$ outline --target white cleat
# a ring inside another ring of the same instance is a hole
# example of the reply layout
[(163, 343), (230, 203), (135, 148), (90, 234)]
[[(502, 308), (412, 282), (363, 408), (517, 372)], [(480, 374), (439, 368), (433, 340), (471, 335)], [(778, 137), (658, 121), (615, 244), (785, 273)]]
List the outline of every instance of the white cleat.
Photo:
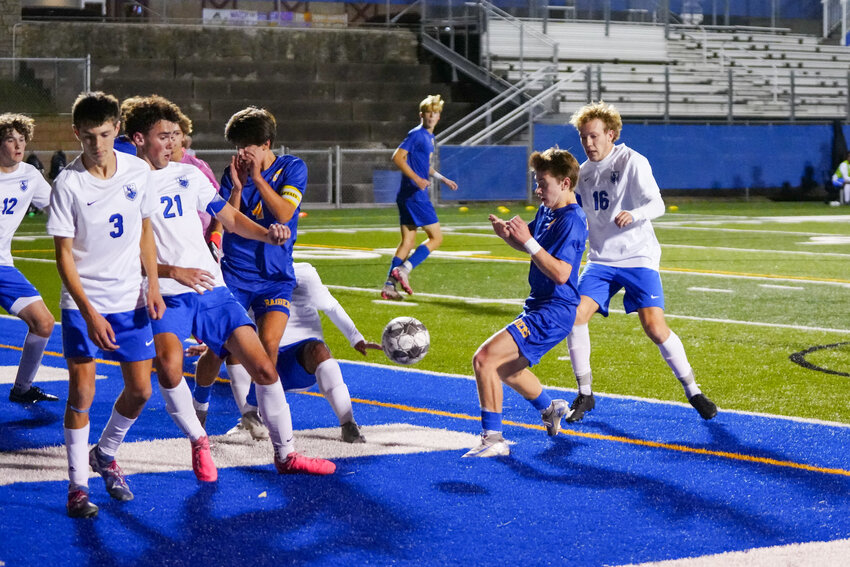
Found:
[(480, 457), (484, 458), (489, 457), (509, 456), (510, 452), (509, 446), (500, 432), (486, 432), (481, 434), (481, 444), (467, 452), (463, 457)]

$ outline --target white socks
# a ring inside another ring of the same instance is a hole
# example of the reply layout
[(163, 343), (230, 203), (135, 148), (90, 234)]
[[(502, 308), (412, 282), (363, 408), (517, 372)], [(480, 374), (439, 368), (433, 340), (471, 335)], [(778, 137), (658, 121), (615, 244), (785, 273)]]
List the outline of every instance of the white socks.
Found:
[(349, 390), (343, 380), (342, 374), (337, 360), (331, 358), (320, 363), (317, 367), (315, 373), (319, 389), (331, 406), (341, 425), (353, 421), (353, 413)]
[(281, 381), (277, 381), (270, 385), (255, 384), (260, 414), (269, 431), (269, 435), (279, 459), (284, 460), (289, 453), (294, 452), (293, 432), (290, 409), (285, 397)]
[(247, 370), (240, 364), (227, 364), (226, 367), (230, 381), (230, 386), (238, 408), (241, 414), (258, 409), (247, 405), (246, 401), (252, 380)]
[(592, 390), (591, 386), (592, 380), (590, 361), (591, 346), (589, 335), (589, 328), (587, 324), (574, 326), (567, 338), (570, 359), (579, 389), (579, 394), (592, 395)]
[(689, 363), (682, 343), (678, 336), (672, 330), (667, 340), (662, 343), (657, 345), (662, 356), (672, 370), (674, 374), (681, 383), (684, 389), (686, 395), (689, 399), (695, 395), (701, 393), (699, 387), (695, 382), (695, 378), (691, 367)]
[(43, 337), (29, 331), (25, 339), (14, 386), (18, 392), (22, 393), (29, 390), (41, 363), (42, 357), (49, 338)]
[(180, 429), (188, 436), (191, 441), (196, 441), (207, 434), (206, 433), (199, 420), (196, 414), (191, 392), (185, 379), (181, 379), (180, 385), (172, 389), (167, 389), (160, 384), (160, 390), (166, 403), (166, 408), (169, 414)]
[(69, 490), (81, 489), (87, 489), (89, 476), (89, 443), (90, 423), (87, 423), (82, 429), (64, 429), (64, 434), (66, 450), (68, 460)]
[(98, 445), (102, 454), (112, 458), (116, 455), (118, 449), (130, 427), (135, 423), (136, 419), (131, 419), (123, 416), (113, 407), (112, 414), (101, 435)]

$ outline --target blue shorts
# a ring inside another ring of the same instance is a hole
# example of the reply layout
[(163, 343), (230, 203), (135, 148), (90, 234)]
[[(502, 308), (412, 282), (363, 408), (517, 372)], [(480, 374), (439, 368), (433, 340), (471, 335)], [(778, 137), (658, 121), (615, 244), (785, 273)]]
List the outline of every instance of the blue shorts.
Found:
[(154, 335), (165, 333), (173, 333), (181, 341), (193, 335), (205, 343), (221, 359), (227, 354), (224, 344), (232, 334), (236, 328), (246, 325), (254, 327), (253, 323), (242, 306), (234, 299), (227, 287), (217, 287), (202, 294), (190, 292), (172, 296), (163, 296), (167, 308), (162, 319), (150, 321)]
[(409, 226), (422, 227), (438, 223), (439, 221), (432, 203), (428, 200), (420, 200), (409, 197), (405, 199), (398, 197), (397, 202), (399, 214), (400, 225)]
[(551, 303), (530, 309), (524, 309), (523, 313), (504, 329), (510, 333), (518, 347), (519, 351), (528, 361), (530, 366), (537, 364), (543, 356), (569, 335), (575, 318), (575, 306)]
[(101, 351), (89, 337), (86, 323), (79, 310), (65, 309), (61, 310), (63, 351), (65, 358), (99, 358), (124, 362), (132, 362), (152, 359), (155, 355), (154, 339), (146, 307), (130, 311), (104, 315), (115, 333), (115, 343), (120, 347), (114, 351)]
[(16, 315), (23, 309), (32, 303), (41, 299), (39, 292), (35, 288), (18, 269), (13, 266), (0, 266), (0, 304), (5, 310), (11, 314)]
[(631, 313), (639, 309), (649, 307), (658, 307), (664, 310), (664, 296), (659, 272), (649, 268), (625, 268), (600, 265), (591, 263), (586, 265), (579, 278), (578, 289), (580, 295), (587, 296), (594, 300), (599, 306), (598, 311), (604, 316), (608, 316), (610, 299), (621, 289), (625, 287), (625, 295), (623, 300), (625, 311)]
[(276, 365), (277, 371), (285, 391), (303, 391), (313, 386), (316, 382), (316, 376), (307, 372), (300, 360), (302, 351), (309, 343), (316, 342), (322, 342), (318, 339), (310, 338), (280, 348)]
[(295, 281), (283, 280), (267, 280), (259, 285), (255, 284), (252, 290), (240, 288), (236, 279), (229, 279), (225, 273), (225, 280), (230, 291), (235, 299), (246, 311), (252, 310), (256, 319), (261, 318), (266, 312), (279, 311), (289, 315), (291, 298), (295, 285)]

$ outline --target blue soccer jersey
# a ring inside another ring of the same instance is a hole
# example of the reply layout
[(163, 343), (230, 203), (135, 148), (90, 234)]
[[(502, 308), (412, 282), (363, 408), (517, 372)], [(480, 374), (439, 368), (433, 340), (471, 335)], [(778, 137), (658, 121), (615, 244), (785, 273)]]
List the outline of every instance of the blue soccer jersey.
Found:
[(572, 270), (568, 281), (562, 285), (557, 284), (543, 273), (534, 262), (531, 262), (528, 279), (532, 291), (526, 301), (526, 308), (533, 308), (547, 302), (555, 301), (574, 306), (578, 306), (580, 299), (577, 284), (580, 264), (588, 234), (586, 215), (578, 204), (573, 204), (554, 210), (541, 206), (534, 219), (529, 225), (529, 230), (541, 246), (551, 255), (571, 265)]
[[(420, 125), (410, 131), (398, 148), (408, 151), (407, 160), (408, 164), (417, 175), (425, 179), (429, 178), (431, 156), (435, 148), (435, 136), (421, 125)], [(425, 200), (429, 199), (428, 191), (421, 190), (411, 179), (403, 174), (398, 196), (399, 199), (406, 199), (412, 197), (416, 199)]]
[[(301, 199), (306, 188), (307, 178), (307, 167), (301, 159), (290, 155), (277, 156), (271, 166), (261, 173), (264, 179), (279, 195), (299, 203), (291, 219), (286, 223), (291, 231), (291, 238), (281, 246), (275, 246), (240, 236), (229, 232), (224, 235), (222, 246), (224, 254), (222, 269), (227, 279), (236, 278), (250, 288), (250, 283), (268, 281), (292, 281), (294, 286), (295, 277), (292, 265), (292, 251), (296, 238)], [(260, 192), (249, 177), (242, 190), (239, 210), (249, 218), (264, 227), (268, 227), (277, 222), (271, 211), (262, 200)], [(233, 185), (228, 168), (222, 177), (220, 191), (223, 198), (229, 199)]]

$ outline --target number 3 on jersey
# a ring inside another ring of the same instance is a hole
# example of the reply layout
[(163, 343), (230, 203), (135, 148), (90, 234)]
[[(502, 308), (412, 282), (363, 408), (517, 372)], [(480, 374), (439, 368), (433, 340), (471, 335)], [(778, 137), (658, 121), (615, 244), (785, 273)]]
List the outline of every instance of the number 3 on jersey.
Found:
[(594, 191), (593, 194), (594, 206), (594, 210), (606, 210), (609, 206), (610, 202), (606, 191)]
[(109, 217), (108, 221), (113, 224), (114, 230), (110, 231), (109, 234), (112, 238), (117, 238), (121, 237), (124, 231), (123, 222), (123, 218), (121, 214), (116, 213)]

